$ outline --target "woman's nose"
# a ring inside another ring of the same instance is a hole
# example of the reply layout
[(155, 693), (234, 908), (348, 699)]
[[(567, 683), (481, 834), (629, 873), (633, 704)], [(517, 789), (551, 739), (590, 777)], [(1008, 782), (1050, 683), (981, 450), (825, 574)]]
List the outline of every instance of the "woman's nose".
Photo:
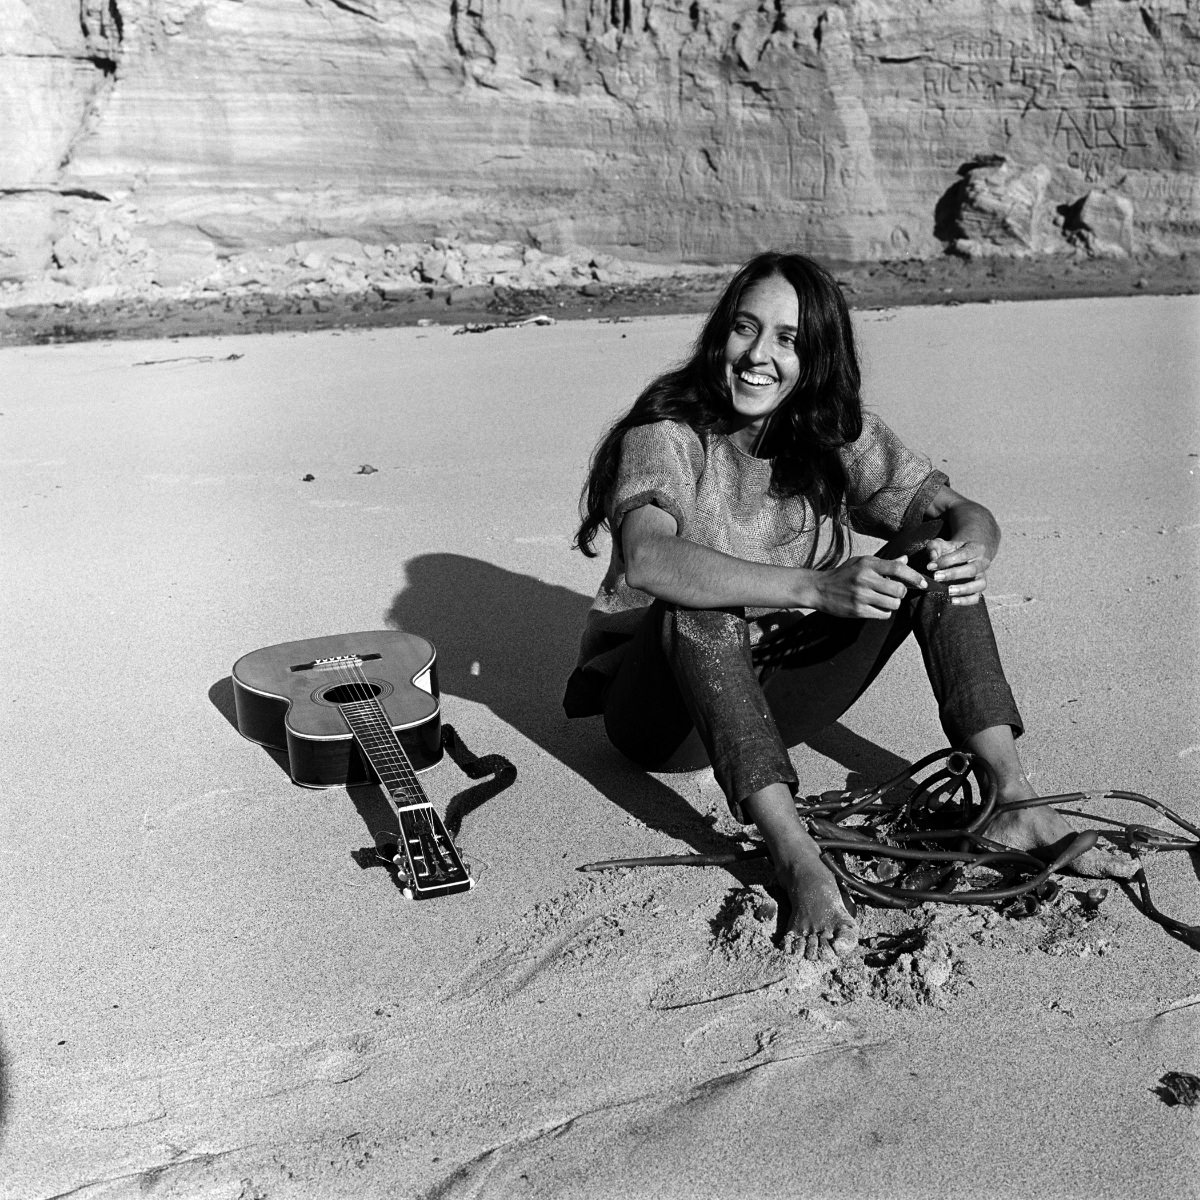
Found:
[(748, 350), (748, 355), (753, 362), (760, 363), (768, 361), (769, 357), (765, 337), (760, 336), (753, 341)]

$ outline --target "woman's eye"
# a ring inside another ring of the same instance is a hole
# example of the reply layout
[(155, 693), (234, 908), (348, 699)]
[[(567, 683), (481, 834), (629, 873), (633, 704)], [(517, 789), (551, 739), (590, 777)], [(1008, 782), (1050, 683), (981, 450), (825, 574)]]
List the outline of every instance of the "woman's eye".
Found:
[(755, 331), (754, 327), (750, 323), (743, 321), (738, 321), (733, 327), (735, 332), (742, 335), (753, 335)]

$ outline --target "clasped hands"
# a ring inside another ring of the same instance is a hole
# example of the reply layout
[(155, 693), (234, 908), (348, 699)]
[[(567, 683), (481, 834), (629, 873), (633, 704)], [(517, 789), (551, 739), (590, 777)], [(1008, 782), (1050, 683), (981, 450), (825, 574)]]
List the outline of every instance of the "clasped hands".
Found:
[(863, 556), (852, 558), (833, 570), (818, 572), (817, 590), (821, 599), (820, 609), (836, 616), (858, 618), (886, 619), (897, 610), (910, 589), (927, 590), (930, 579), (945, 584), (952, 604), (961, 606), (977, 604), (986, 587), (986, 573), (991, 561), (982, 542), (967, 540), (958, 541), (935, 538), (915, 556), (927, 575), (908, 563), (908, 556), (891, 559)]

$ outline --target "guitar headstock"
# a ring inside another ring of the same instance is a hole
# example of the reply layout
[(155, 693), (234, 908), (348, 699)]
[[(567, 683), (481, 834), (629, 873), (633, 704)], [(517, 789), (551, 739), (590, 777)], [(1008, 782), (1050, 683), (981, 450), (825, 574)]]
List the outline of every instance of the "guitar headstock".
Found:
[(398, 871), (405, 877), (405, 894), (411, 898), (425, 898), (468, 890), (474, 887), (474, 881), (438, 814), (430, 803), (406, 805), (397, 809), (401, 828), (401, 838), (394, 861)]

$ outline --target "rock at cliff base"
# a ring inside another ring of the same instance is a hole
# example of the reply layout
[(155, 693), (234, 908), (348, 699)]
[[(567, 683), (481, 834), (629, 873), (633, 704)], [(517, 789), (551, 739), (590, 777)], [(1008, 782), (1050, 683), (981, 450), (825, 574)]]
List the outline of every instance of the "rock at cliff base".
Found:
[(446, 270), (447, 256), (446, 251), (435, 247), (424, 254), (420, 261), (420, 273), (423, 280), (430, 283), (435, 283), (441, 280)]
[(348, 264), (361, 263), (367, 257), (363, 243), (356, 239), (344, 237), (297, 241), (295, 245), (295, 256), (305, 268), (323, 270), (332, 260)]
[(14, 195), (0, 196), (0, 281), (21, 281), (35, 276), (46, 270), (51, 264), (52, 247), (56, 231), (56, 219), (49, 196), (41, 193), (19, 193)]
[(1106, 189), (1091, 190), (1065, 213), (1064, 231), (1069, 239), (1083, 246), (1088, 253), (1100, 257), (1127, 257), (1134, 251), (1134, 205), (1128, 198)]
[(1052, 249), (1055, 241), (1046, 192), (1053, 173), (1043, 163), (1023, 170), (1002, 157), (994, 157), (960, 167), (960, 180), (945, 196), (939, 208), (939, 225), (954, 251), (971, 257), (1004, 256), (1021, 257)]
[(215, 244), (191, 226), (169, 224), (144, 228), (138, 231), (150, 251), (150, 269), (153, 282), (163, 288), (195, 285), (214, 273), (219, 267)]

